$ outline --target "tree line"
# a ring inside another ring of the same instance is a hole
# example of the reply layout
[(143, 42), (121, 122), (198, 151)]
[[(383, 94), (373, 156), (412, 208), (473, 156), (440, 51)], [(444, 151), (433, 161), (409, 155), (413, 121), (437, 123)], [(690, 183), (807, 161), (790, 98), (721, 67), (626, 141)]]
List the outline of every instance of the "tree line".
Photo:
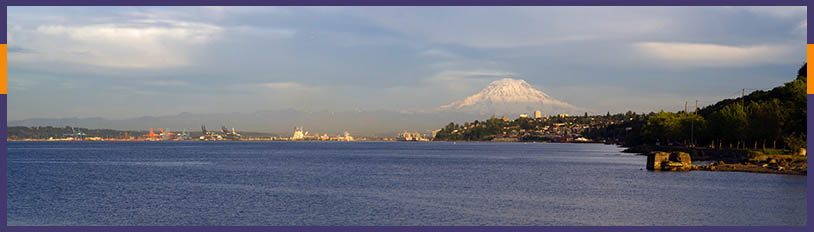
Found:
[(807, 79), (806, 64), (798, 70), (797, 78), (791, 81), (767, 91), (757, 90), (741, 98), (724, 100), (694, 112), (664, 112), (652, 113), (642, 120), (633, 121), (594, 130), (589, 133), (591, 138), (618, 138), (626, 147), (645, 144), (666, 145), (701, 146), (730, 149), (762, 149), (771, 148), (795, 151), (806, 147), (806, 117), (807, 113), (806, 86)]

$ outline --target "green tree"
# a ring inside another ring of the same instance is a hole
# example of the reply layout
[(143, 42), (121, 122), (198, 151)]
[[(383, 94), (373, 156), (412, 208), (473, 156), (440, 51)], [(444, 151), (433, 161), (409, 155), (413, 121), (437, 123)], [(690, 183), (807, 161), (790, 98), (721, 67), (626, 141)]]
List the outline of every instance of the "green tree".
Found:
[(766, 142), (769, 141), (772, 143), (772, 147), (776, 149), (776, 142), (781, 139), (782, 134), (786, 119), (787, 114), (779, 99), (771, 99), (771, 100), (759, 103), (755, 102), (751, 102), (747, 109), (749, 113), (749, 136), (751, 140), (761, 144), (764, 149), (766, 146)]
[(664, 112), (663, 110), (658, 113), (649, 117), (645, 126), (644, 127), (644, 135), (650, 138), (654, 139), (659, 142), (672, 142), (680, 140), (680, 121), (676, 114), (669, 112)]
[(748, 118), (743, 106), (740, 104), (729, 104), (719, 111), (715, 112), (711, 115), (711, 121), (710, 123), (711, 131), (714, 136), (731, 144), (736, 143), (739, 145), (745, 138), (748, 126)]

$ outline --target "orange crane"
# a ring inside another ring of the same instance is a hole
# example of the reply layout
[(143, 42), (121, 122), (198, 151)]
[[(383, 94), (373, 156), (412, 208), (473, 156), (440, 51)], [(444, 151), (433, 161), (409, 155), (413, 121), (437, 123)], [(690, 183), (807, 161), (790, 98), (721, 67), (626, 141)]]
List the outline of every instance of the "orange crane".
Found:
[(175, 133), (165, 131), (164, 129), (160, 128), (157, 129), (161, 132), (159, 135), (160, 138), (165, 140), (169, 140), (173, 138), (175, 135)]
[[(150, 129), (149, 133), (144, 135), (148, 140), (158, 140), (160, 136), (160, 134), (155, 133), (153, 128), (150, 128)], [(162, 130), (160, 127), (159, 130)]]

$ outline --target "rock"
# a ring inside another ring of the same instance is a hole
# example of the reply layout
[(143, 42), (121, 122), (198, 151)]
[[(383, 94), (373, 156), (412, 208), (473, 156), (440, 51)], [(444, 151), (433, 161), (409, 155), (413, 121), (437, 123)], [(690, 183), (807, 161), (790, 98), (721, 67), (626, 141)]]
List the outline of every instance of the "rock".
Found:
[(669, 159), (669, 153), (665, 152), (651, 152), (647, 157), (647, 161), (646, 168), (649, 170), (662, 170), (662, 166), (661, 165), (664, 161), (668, 161)]
[(675, 171), (680, 170), (685, 171), (692, 170), (693, 166), (691, 162), (690, 154), (683, 152), (675, 152), (671, 153), (663, 152), (653, 152), (648, 155), (647, 164), (647, 170), (668, 170)]

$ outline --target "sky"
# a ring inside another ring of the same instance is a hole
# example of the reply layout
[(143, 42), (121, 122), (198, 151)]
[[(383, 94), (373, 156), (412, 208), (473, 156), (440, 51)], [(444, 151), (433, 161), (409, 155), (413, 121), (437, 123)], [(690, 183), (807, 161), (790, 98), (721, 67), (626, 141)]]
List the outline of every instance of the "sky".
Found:
[(636, 111), (683, 110), (684, 103), (700, 100), (701, 106), (741, 95), (740, 90), (768, 89), (794, 79), (797, 70), (805, 61), (806, 7), (27, 7), (9, 6), (8, 11), (8, 119), (94, 117), (114, 119), (194, 113), (252, 112), (283, 109), (338, 111), (382, 110), (405, 112), (431, 112), (440, 106), (476, 93), (493, 80), (507, 78), (522, 79), (555, 98), (596, 113)]

